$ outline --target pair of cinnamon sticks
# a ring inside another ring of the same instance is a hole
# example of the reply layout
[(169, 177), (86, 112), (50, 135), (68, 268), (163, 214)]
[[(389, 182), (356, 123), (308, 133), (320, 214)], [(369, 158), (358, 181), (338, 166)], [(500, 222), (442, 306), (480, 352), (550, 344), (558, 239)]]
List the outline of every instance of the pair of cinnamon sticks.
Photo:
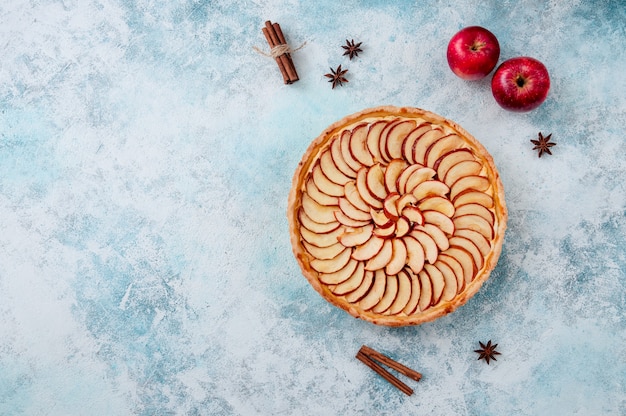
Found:
[(271, 56), (275, 58), (284, 80), (284, 84), (291, 84), (299, 80), (295, 67), (291, 58), (290, 50), (279, 24), (277, 23), (272, 24), (269, 20), (265, 22), (265, 27), (262, 28), (263, 33), (271, 49)]
[(383, 364), (416, 381), (420, 381), (422, 374), (399, 363), (367, 346), (363, 345), (355, 357), (365, 364), (390, 383), (404, 393), (409, 396), (413, 394), (413, 389), (383, 368), (380, 364)]

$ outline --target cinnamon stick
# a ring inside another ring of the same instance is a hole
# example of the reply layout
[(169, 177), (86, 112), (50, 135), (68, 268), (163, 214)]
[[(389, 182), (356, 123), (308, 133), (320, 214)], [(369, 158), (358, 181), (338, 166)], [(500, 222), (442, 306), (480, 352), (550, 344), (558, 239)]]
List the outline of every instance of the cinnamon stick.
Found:
[[(275, 58), (284, 80), (285, 84), (290, 84), (299, 80), (298, 76), (289, 53), (284, 53), (275, 57)], [(265, 26), (262, 30), (271, 49), (283, 45), (287, 45), (287, 44), (282, 31), (277, 23), (272, 24), (271, 21), (266, 21)]]
[[(292, 60), (290, 53), (286, 53), (288, 64), (288, 71), (290, 75), (290, 81), (293, 82), (297, 81), (299, 78)], [(273, 23), (272, 25), (274, 29), (281, 44), (287, 45), (287, 43), (281, 28), (278, 23)]]
[[(276, 61), (283, 78), (285, 84), (289, 84), (290, 82), (289, 76), (284, 66), (283, 60), (279, 59), (281, 57), (275, 57), (275, 61)], [(270, 34), (267, 28), (262, 28), (262, 31), (271, 49), (275, 46)]]
[(408, 386), (390, 373), (383, 368), (360, 350), (355, 357), (373, 370), (382, 377), (395, 387), (404, 393), (409, 396), (413, 394), (413, 390)]
[(377, 361), (387, 366), (412, 379), (419, 382), (422, 377), (422, 374), (398, 362), (367, 346), (363, 345), (360, 350), (362, 352), (366, 355), (372, 359)]

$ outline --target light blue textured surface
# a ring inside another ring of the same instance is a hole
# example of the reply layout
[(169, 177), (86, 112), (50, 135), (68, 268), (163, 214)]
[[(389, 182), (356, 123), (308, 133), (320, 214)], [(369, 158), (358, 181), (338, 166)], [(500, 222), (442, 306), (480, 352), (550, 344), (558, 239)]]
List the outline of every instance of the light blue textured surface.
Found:
[[(492, 415), (626, 415), (626, 47), (626, 4), (618, 1), (502, 1), (472, 2), (300, 1), (4, 0), (0, 7), (0, 415), (348, 415), (371, 414)], [(503, 253), (494, 274), (475, 297), (453, 314), (419, 327), (389, 329), (358, 321), (327, 303), (305, 282), (291, 253), (285, 211), (292, 174), (309, 142), (333, 121), (361, 109), (384, 104), (422, 107), (458, 122), (489, 149), (503, 178), (510, 217)], [(491, 96), (488, 79), (470, 84), (455, 77), (447, 67), (444, 50), (450, 37), (464, 25), (485, 25), (499, 37), (503, 59), (526, 54), (544, 61), (552, 76), (552, 90), (546, 103), (533, 113), (513, 114), (500, 109)], [(424, 373), (407, 398), (353, 358), (361, 344), (367, 344)], [(253, 45), (268, 50), (260, 29), (267, 18), (280, 23), (292, 47), (308, 42), (293, 56), (301, 81), (285, 87), (274, 61), (252, 51)], [(497, 341), (501, 356), (489, 366), (476, 360), (477, 341)], [(553, 156), (537, 157), (529, 141), (540, 131), (554, 136)], [(340, 64), (349, 69), (349, 83), (332, 91), (323, 74)], [(346, 38), (363, 42), (363, 53), (352, 62), (342, 55)]]

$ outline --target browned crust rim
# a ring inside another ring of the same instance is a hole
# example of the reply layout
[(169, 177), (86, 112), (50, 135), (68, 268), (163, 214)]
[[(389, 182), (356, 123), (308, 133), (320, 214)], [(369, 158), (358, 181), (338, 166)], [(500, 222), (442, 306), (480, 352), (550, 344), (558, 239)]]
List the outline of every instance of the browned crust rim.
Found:
[[(417, 108), (409, 107), (381, 106), (363, 110), (345, 117), (330, 125), (309, 145), (295, 171), (288, 200), (287, 213), (292, 249), (304, 276), (315, 290), (330, 303), (348, 312), (353, 316), (379, 325), (392, 326), (418, 325), (448, 314), (464, 304), (478, 291), (495, 267), (501, 252), (508, 216), (504, 195), (504, 189), (493, 159), (481, 143), (459, 125), (434, 113)], [(491, 252), (485, 259), (485, 264), (465, 290), (450, 301), (440, 303), (420, 313), (406, 316), (390, 315), (383, 315), (361, 310), (356, 305), (349, 303), (333, 294), (317, 277), (317, 272), (310, 267), (308, 257), (301, 242), (297, 216), (302, 193), (303, 183), (312, 163), (316, 160), (317, 156), (334, 134), (342, 130), (347, 126), (353, 125), (364, 119), (378, 116), (383, 117), (395, 116), (411, 118), (422, 118), (434, 123), (447, 126), (455, 131), (468, 142), (478, 156), (489, 169), (489, 178), (493, 188), (495, 210), (498, 220)]]

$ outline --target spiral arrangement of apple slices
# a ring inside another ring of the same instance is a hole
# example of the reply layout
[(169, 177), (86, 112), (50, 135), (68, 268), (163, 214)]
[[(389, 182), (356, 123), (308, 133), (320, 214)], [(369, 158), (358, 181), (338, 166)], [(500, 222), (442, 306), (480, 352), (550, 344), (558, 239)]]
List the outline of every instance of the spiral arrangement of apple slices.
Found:
[(482, 270), (494, 247), (494, 238), (499, 227), (493, 185), (494, 172), (477, 153), (474, 145), (448, 126), (417, 118), (387, 117), (380, 119), (364, 120), (331, 136), (317, 154), (303, 180), (297, 217), (301, 242), (309, 264), (320, 283), (353, 312), (359, 315), (366, 313), (373, 321), (376, 316), (410, 317), (450, 303), (464, 292)]

